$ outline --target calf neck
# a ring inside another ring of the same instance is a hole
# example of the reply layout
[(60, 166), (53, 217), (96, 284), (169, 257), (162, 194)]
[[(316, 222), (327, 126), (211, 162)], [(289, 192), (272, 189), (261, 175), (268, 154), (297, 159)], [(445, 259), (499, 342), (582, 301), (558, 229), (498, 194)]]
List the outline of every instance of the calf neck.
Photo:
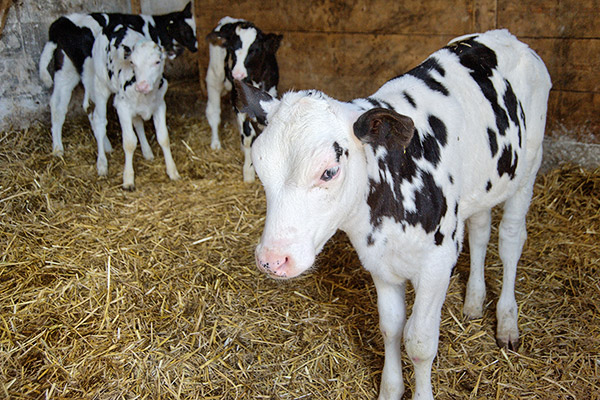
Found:
[[(402, 338), (415, 370), (415, 399), (432, 399), (431, 366), (437, 352), (441, 311), (451, 274), (462, 245), (465, 223), (469, 228), (471, 267), (463, 312), (470, 319), (482, 316), (485, 293), (483, 266), (490, 230), (492, 206), (505, 204), (499, 231), (499, 253), (504, 266), (503, 285), (497, 307), (497, 344), (514, 349), (518, 348), (517, 307), (514, 295), (516, 268), (526, 235), (525, 220), (541, 156), (550, 78), (540, 57), (505, 30), (457, 38), (414, 69), (385, 83), (375, 94), (346, 103), (334, 99), (318, 91), (287, 92), (280, 101), (239, 82), (239, 108), (268, 125), (253, 147), (252, 156), (256, 171), (265, 188), (267, 211), (264, 231), (256, 251), (257, 267), (276, 278), (293, 278), (310, 268), (326, 242), (339, 229), (347, 233), (364, 267), (371, 273), (378, 293), (378, 307), (385, 354), (379, 399), (399, 399), (404, 391), (400, 351)], [(416, 289), (412, 314), (406, 321), (405, 286), (409, 280)]]

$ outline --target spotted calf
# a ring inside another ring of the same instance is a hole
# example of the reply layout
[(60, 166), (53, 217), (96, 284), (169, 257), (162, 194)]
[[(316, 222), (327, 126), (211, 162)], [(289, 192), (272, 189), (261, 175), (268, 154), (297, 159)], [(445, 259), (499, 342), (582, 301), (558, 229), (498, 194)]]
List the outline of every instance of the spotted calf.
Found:
[[(253, 163), (266, 192), (267, 210), (264, 232), (256, 249), (257, 267), (275, 278), (292, 278), (311, 268), (318, 253), (338, 228), (347, 233), (364, 267), (371, 273), (378, 295), (378, 307), (385, 348), (385, 357), (379, 399), (399, 399), (404, 391), (400, 350), (401, 338), (415, 370), (415, 399), (432, 399), (431, 366), (437, 352), (441, 310), (451, 274), (462, 245), (465, 222), (468, 227), (471, 265), (463, 313), (470, 318), (482, 317), (485, 296), (484, 259), (490, 234), (491, 208), (502, 203), (505, 208), (499, 230), (499, 252), (504, 268), (502, 291), (497, 306), (497, 344), (514, 349), (518, 348), (517, 306), (514, 294), (516, 268), (526, 236), (525, 220), (541, 158), (550, 78), (542, 60), (528, 47), (504, 29), (457, 38), (414, 69), (385, 83), (375, 94), (346, 103), (314, 90), (285, 93), (280, 101), (249, 86), (239, 83), (239, 108), (268, 124), (252, 148)], [(414, 305), (408, 321), (404, 297), (407, 280), (415, 289)]]
[(123, 189), (134, 190), (133, 154), (137, 145), (136, 133), (139, 138), (143, 155), (147, 159), (153, 159), (153, 154), (145, 135), (143, 121), (152, 118), (156, 132), (157, 140), (163, 151), (168, 176), (174, 180), (179, 179), (179, 175), (171, 154), (166, 119), (166, 106), (164, 98), (168, 85), (166, 80), (163, 76), (166, 54), (159, 45), (133, 29), (123, 27), (98, 36), (95, 41), (92, 52), (93, 67), (95, 74), (93, 89), (88, 92), (95, 106), (91, 118), (92, 126), (98, 145), (98, 154), (97, 167), (99, 175), (107, 175), (107, 162), (103, 140), (106, 136), (106, 105), (110, 96), (114, 93), (114, 105), (117, 111), (122, 131), (123, 146), (125, 154), (125, 163), (123, 175)]
[(265, 34), (252, 23), (244, 20), (224, 17), (207, 37), (210, 58), (206, 78), (208, 96), (206, 114), (212, 132), (211, 149), (221, 149), (218, 130), (220, 122), (221, 106), (221, 96), (226, 92), (232, 91), (231, 95), (241, 136), (242, 148), (244, 152), (245, 160), (243, 170), (244, 181), (249, 182), (254, 181), (255, 175), (251, 162), (251, 145), (264, 126), (254, 119), (248, 118), (246, 114), (235, 108), (236, 91), (232, 86), (233, 80), (241, 80), (276, 97), (279, 77), (276, 55), (282, 36), (275, 34)]
[[(128, 27), (143, 34), (147, 39), (151, 39), (175, 56), (183, 52), (184, 47), (193, 52), (197, 51), (195, 23), (191, 10), (191, 2), (181, 11), (160, 15), (137, 15), (114, 13), (93, 13), (87, 14), (75, 13), (60, 17), (52, 23), (49, 29), (49, 38), (43, 49), (39, 63), (40, 80), (48, 87), (54, 86), (50, 102), (53, 145), (53, 155), (62, 156), (64, 152), (62, 140), (62, 128), (74, 88), (81, 82), (87, 91), (93, 84), (94, 74), (91, 57), (95, 38), (104, 32), (110, 32), (123, 27)], [(110, 141), (104, 138), (106, 150), (111, 151)], [(87, 112), (87, 96), (84, 100), (84, 108)], [(53, 62), (54, 77), (49, 73)]]

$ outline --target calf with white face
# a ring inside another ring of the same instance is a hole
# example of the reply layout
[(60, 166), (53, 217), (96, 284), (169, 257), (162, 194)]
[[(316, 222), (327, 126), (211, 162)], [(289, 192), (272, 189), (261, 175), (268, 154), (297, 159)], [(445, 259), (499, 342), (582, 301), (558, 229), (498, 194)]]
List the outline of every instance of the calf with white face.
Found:
[(163, 151), (168, 176), (174, 180), (180, 178), (172, 157), (166, 121), (166, 106), (164, 98), (168, 85), (163, 75), (166, 55), (160, 46), (132, 29), (124, 28), (99, 36), (95, 41), (92, 53), (94, 64), (95, 77), (93, 89), (87, 93), (95, 105), (91, 119), (98, 146), (98, 154), (97, 167), (99, 175), (107, 175), (107, 162), (103, 140), (106, 136), (106, 104), (110, 95), (114, 94), (114, 105), (117, 111), (122, 131), (125, 162), (123, 177), (123, 189), (134, 190), (133, 154), (137, 145), (136, 133), (139, 138), (143, 154), (146, 159), (152, 159), (153, 155), (145, 135), (143, 121), (153, 118), (158, 142)]
[[(268, 125), (251, 149), (255, 169), (266, 190), (267, 212), (263, 235), (255, 253), (258, 268), (277, 278), (291, 278), (309, 269), (328, 239), (339, 229), (347, 233), (364, 267), (371, 273), (378, 293), (378, 307), (385, 348), (385, 357), (379, 399), (399, 399), (404, 392), (400, 350), (402, 337), (415, 370), (415, 399), (432, 399), (431, 366), (437, 351), (441, 311), (451, 274), (462, 245), (465, 222), (469, 229), (471, 268), (464, 307), (466, 317), (482, 317), (485, 294), (484, 261), (491, 223), (491, 207), (504, 203), (504, 212), (499, 231), (499, 252), (504, 268), (502, 292), (497, 305), (497, 344), (514, 349), (518, 348), (517, 306), (514, 294), (516, 268), (526, 236), (525, 220), (541, 158), (550, 78), (542, 61), (531, 49), (503, 29), (456, 39), (411, 71), (389, 81), (371, 96), (342, 103), (318, 91), (289, 92), (279, 100), (240, 82), (239, 108)], [(407, 280), (415, 289), (414, 307), (407, 322), (404, 294)]]
[[(74, 13), (60, 17), (50, 25), (48, 41), (45, 45), (39, 60), (39, 72), (42, 82), (49, 88), (54, 85), (50, 103), (52, 125), (53, 155), (63, 156), (62, 129), (72, 92), (81, 80), (86, 91), (91, 90), (94, 78), (93, 63), (91, 56), (95, 39), (100, 35), (126, 27), (133, 29), (165, 48), (173, 57), (182, 53), (184, 47), (193, 52), (197, 51), (195, 20), (192, 14), (192, 5), (190, 1), (183, 10), (160, 15), (139, 15), (116, 13), (92, 13), (88, 14)], [(104, 145), (107, 151), (111, 150), (110, 142), (104, 137)], [(54, 65), (55, 72), (53, 78), (49, 70), (50, 64)], [(86, 112), (88, 106), (86, 97), (83, 105)]]
[(253, 24), (245, 20), (228, 17), (224, 17), (206, 38), (209, 44), (209, 52), (210, 58), (206, 78), (208, 99), (207, 100), (206, 114), (212, 133), (211, 148), (220, 150), (221, 146), (218, 129), (221, 119), (221, 96), (226, 92), (232, 91), (231, 96), (241, 137), (242, 149), (245, 159), (243, 169), (243, 177), (245, 182), (254, 182), (255, 175), (251, 160), (251, 145), (262, 130), (263, 126), (257, 121), (249, 117), (235, 107), (237, 92), (232, 86), (234, 80), (241, 80), (276, 97), (279, 77), (276, 55), (282, 36), (274, 34), (265, 34)]

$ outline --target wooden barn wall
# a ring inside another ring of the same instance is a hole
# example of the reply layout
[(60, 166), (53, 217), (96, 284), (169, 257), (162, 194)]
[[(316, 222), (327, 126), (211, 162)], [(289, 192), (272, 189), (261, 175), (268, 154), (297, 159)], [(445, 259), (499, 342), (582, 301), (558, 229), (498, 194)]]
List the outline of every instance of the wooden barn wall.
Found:
[(573, 136), (578, 140), (600, 143), (600, 73), (600, 18), (598, 18), (599, 0), (456, 0), (451, 2), (439, 0), (426, 1), (418, 0), (323, 0), (315, 1), (293, 0), (232, 1), (214, 0), (195, 0), (200, 42), (200, 74), (204, 75), (208, 61), (208, 50), (203, 38), (216, 24), (225, 15), (251, 20), (264, 31), (282, 33), (284, 37), (278, 56), (280, 71), (280, 90), (316, 88), (342, 100), (368, 95), (389, 79), (412, 68), (432, 52), (443, 46), (452, 38), (463, 34), (497, 28), (507, 28), (534, 49), (545, 60), (553, 80), (549, 111), (549, 131)]

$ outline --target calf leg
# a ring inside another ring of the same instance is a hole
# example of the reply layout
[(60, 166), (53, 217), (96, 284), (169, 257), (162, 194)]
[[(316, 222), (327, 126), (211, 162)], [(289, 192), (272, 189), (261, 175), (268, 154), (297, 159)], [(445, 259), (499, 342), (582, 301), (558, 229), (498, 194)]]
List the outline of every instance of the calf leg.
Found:
[(133, 123), (131, 114), (129, 110), (123, 107), (116, 105), (116, 107), (122, 131), (122, 135), (123, 147), (125, 155), (125, 160), (123, 174), (123, 182), (122, 187), (126, 190), (135, 190), (134, 178), (135, 180), (133, 165), (133, 155), (137, 145), (137, 139), (133, 127)]
[(491, 223), (491, 210), (486, 210), (472, 216), (467, 220), (469, 236), (470, 260), (470, 272), (467, 285), (465, 300), (463, 308), (463, 314), (469, 318), (481, 318), (483, 315), (483, 306), (486, 292), (484, 276), (484, 265), (487, 245), (490, 237)]
[(221, 96), (225, 79), (225, 69), (224, 65), (226, 53), (225, 49), (221, 47), (213, 45), (209, 45), (209, 51), (210, 59), (206, 77), (207, 95), (206, 117), (211, 128), (211, 148), (215, 150), (221, 149), (221, 145), (218, 131), (221, 120), (220, 116), (221, 112)]
[[(431, 372), (432, 364), (437, 352), (439, 337), (439, 330), (441, 315), (441, 309), (443, 305), (449, 282), (451, 265), (439, 265), (429, 265), (422, 270), (417, 280), (413, 282), (415, 287), (415, 299), (412, 313), (406, 325), (404, 333), (405, 337), (405, 348), (414, 366), (415, 378), (415, 391), (412, 399), (424, 399), (433, 400), (431, 381)], [(438, 260), (453, 258), (447, 254), (438, 254)]]
[(379, 325), (384, 341), (385, 355), (384, 364), (379, 395), (379, 400), (385, 400), (400, 399), (404, 392), (404, 386), (402, 373), (401, 354), (401, 345), (402, 335), (406, 319), (405, 296), (405, 285), (390, 284), (375, 276), (372, 276), (376, 287), (379, 317)]
[(533, 191), (533, 184), (535, 180), (535, 174), (532, 174), (527, 183), (505, 202), (503, 215), (499, 229), (499, 253), (503, 266), (503, 278), (501, 294), (497, 304), (497, 331), (496, 335), (497, 343), (500, 347), (506, 347), (513, 350), (517, 350), (519, 346), (519, 334), (517, 322), (518, 316), (518, 308), (514, 293), (517, 266), (527, 234), (526, 229), (526, 218)]
[(151, 148), (147, 140), (144, 128), (144, 123), (141, 117), (137, 116), (133, 118), (133, 124), (134, 128), (139, 140), (143, 155), (146, 160), (153, 160), (154, 156)]
[(95, 85), (98, 86), (94, 88), (93, 101), (95, 105), (91, 120), (92, 124), (92, 128), (97, 142), (98, 151), (97, 158), (97, 170), (99, 176), (106, 176), (108, 171), (108, 164), (107, 162), (105, 145), (108, 140), (106, 133), (106, 127), (107, 123), (106, 114), (107, 103), (110, 93), (104, 88), (99, 85)]
[(254, 182), (255, 178), (255, 173), (251, 156), (251, 146), (256, 135), (256, 131), (246, 113), (237, 113), (238, 126), (241, 134), (242, 143), (241, 144), (242, 150), (244, 154), (243, 177), (244, 182), (249, 183)]
[(50, 101), (51, 117), (52, 129), (51, 127), (53, 145), (51, 150), (55, 156), (62, 156), (64, 153), (64, 148), (62, 142), (62, 130), (72, 93), (72, 92), (79, 82), (80, 78), (79, 74), (69, 59), (65, 55), (63, 67), (55, 73), (54, 80), (54, 87)]
[(157, 136), (158, 142), (162, 150), (164, 155), (167, 173), (171, 180), (177, 180), (181, 178), (178, 172), (170, 150), (170, 144), (166, 122), (166, 106), (164, 100), (153, 116), (153, 120)]

